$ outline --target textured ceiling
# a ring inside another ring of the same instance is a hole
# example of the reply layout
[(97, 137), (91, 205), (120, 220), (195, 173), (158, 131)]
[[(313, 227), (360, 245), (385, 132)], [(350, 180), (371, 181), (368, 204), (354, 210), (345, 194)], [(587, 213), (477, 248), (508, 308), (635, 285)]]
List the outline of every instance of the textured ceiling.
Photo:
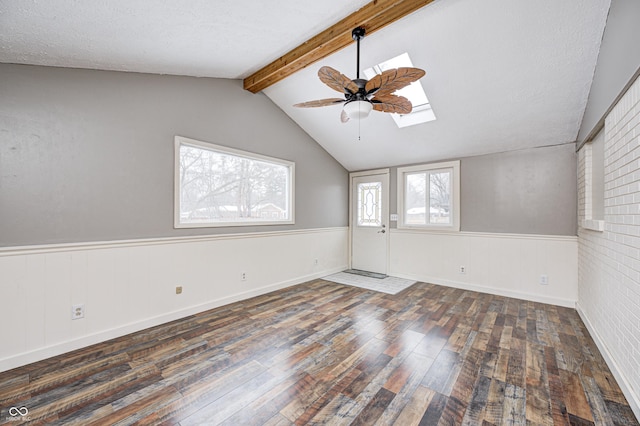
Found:
[[(329, 65), (355, 79), (355, 44), (266, 89), (264, 93), (350, 171), (415, 163), (575, 141), (585, 107), (609, 7), (610, 0), (539, 1), (517, 0), (440, 0), (369, 36), (362, 43), (362, 69), (408, 51), (415, 65), (428, 72), (421, 80), (438, 120), (399, 130), (390, 116), (375, 111), (365, 120), (343, 124), (339, 122), (340, 106), (302, 110), (291, 107), (294, 103), (339, 95), (319, 82), (315, 73), (323, 65)], [(276, 4), (257, 0), (180, 1), (134, 0), (87, 1), (69, 0), (1, 0), (0, 5), (0, 62), (226, 78), (244, 78), (367, 3), (363, 0), (346, 2), (337, 0), (312, 1), (280, 0)]]
[(276, 2), (249, 0), (107, 0), (1, 0), (0, 5), (0, 62), (81, 68), (226, 78), (236, 79), (245, 77), (366, 4), (368, 0), (343, 1), (339, 0), (307, 1), (293, 0), (280, 0)]

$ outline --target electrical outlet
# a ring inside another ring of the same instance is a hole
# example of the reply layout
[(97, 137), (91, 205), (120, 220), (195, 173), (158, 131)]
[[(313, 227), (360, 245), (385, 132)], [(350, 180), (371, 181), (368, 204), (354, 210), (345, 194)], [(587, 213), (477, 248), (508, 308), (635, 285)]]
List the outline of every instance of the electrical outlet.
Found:
[(247, 273), (245, 272), (241, 272), (241, 281), (246, 281), (247, 279)]
[(183, 289), (182, 286), (176, 286), (175, 291), (176, 294), (182, 294)]
[(85, 314), (84, 308), (84, 304), (76, 304), (78, 305), (73, 305), (71, 309), (71, 319), (74, 320), (84, 318), (84, 312)]
[(546, 274), (542, 274), (541, 276), (540, 274), (539, 283), (541, 285), (548, 285), (548, 276)]
[(460, 266), (459, 269), (459, 273), (462, 274), (466, 274), (466, 267), (464, 266)]

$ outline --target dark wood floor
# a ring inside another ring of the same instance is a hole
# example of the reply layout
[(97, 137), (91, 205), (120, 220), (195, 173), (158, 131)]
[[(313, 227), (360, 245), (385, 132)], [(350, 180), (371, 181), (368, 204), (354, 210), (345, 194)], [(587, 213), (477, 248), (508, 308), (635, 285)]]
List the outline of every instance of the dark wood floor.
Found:
[(318, 280), (214, 310), (0, 374), (0, 423), (18, 424), (20, 419), (9, 417), (9, 407), (26, 408), (33, 424), (90, 425), (94, 424), (267, 425), (313, 424), (398, 425), (606, 424), (639, 425), (633, 413), (575, 310), (420, 283), (394, 296)]

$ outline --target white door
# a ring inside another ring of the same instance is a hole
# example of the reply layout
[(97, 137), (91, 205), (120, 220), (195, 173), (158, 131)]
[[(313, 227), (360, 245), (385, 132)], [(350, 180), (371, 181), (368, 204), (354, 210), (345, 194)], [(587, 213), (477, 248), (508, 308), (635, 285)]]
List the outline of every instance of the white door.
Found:
[(351, 224), (352, 241), (351, 268), (355, 269), (385, 274), (387, 273), (388, 203), (388, 183), (389, 179), (388, 172), (381, 174), (363, 175), (353, 176), (351, 184), (352, 197), (351, 213), (352, 217)]

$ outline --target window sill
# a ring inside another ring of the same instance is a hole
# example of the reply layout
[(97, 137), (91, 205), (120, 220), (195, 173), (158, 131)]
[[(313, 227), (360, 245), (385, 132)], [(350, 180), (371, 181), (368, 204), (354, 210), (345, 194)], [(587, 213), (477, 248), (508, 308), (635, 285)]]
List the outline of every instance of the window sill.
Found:
[(594, 231), (603, 232), (604, 230), (604, 220), (583, 219), (581, 226), (584, 229), (592, 230)]
[(243, 221), (221, 222), (200, 222), (186, 223), (182, 222), (173, 224), (175, 229), (204, 228), (234, 227), (253, 226), (262, 226), (285, 225), (294, 225), (296, 221), (290, 220), (285, 221)]

